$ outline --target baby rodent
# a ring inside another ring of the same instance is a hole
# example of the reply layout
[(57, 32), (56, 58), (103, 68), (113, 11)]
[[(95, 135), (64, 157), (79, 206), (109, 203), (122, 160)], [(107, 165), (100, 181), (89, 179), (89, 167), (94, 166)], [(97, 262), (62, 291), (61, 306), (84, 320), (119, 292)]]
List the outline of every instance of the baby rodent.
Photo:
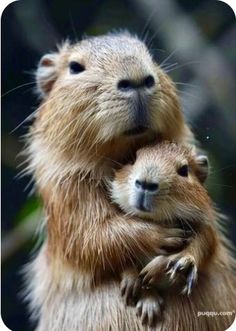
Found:
[(29, 134), (27, 152), (29, 159), (28, 172), (34, 175), (37, 190), (42, 198), (45, 211), (47, 237), (39, 253), (28, 267), (27, 275), (28, 297), (34, 316), (39, 319), (37, 331), (91, 331), (145, 330), (136, 316), (134, 309), (126, 308), (120, 296), (119, 287), (120, 273), (146, 256), (157, 256), (158, 252), (157, 243), (165, 242), (167, 236), (178, 237), (178, 233), (169, 232), (156, 224), (125, 215), (110, 203), (106, 186), (106, 182), (116, 167), (129, 161), (138, 149), (156, 140), (173, 139), (179, 142), (188, 141), (192, 136), (190, 131), (184, 120), (175, 87), (171, 80), (152, 58), (144, 43), (137, 38), (127, 33), (120, 33), (88, 38), (75, 44), (66, 43), (56, 52), (43, 56), (36, 72), (37, 88), (42, 100)]
[[(143, 269), (137, 278), (136, 271), (131, 269), (124, 273), (122, 283), (122, 290), (126, 296), (132, 296), (134, 289), (137, 296), (137, 287), (145, 286), (152, 287), (158, 287), (163, 276), (175, 283), (182, 276), (181, 292), (188, 296), (178, 295), (173, 300), (173, 294), (168, 296), (168, 289), (164, 290), (163, 295), (167, 294), (165, 302), (166, 309), (162, 323), (163, 330), (218, 330), (225, 331), (231, 324), (236, 316), (233, 312), (236, 306), (236, 294), (235, 261), (226, 245), (227, 241), (218, 228), (218, 214), (214, 208), (206, 190), (202, 184), (207, 177), (208, 163), (206, 156), (197, 156), (195, 150), (191, 147), (168, 142), (162, 142), (157, 145), (143, 148), (137, 152), (137, 157), (134, 163), (125, 166), (117, 172), (111, 183), (111, 193), (113, 200), (127, 213), (135, 215), (143, 219), (147, 218), (164, 225), (176, 226), (176, 223), (188, 228), (193, 232), (193, 237), (185, 248), (174, 254), (167, 256), (158, 256), (150, 261), (146, 266), (143, 262)], [(140, 298), (137, 304), (138, 311), (143, 321), (153, 325), (160, 312), (160, 306), (158, 300), (158, 293), (153, 293), (150, 289), (145, 291), (143, 298), (141, 290)], [(211, 319), (197, 316), (200, 311), (215, 312), (230, 311), (231, 315), (214, 316)], [(191, 328), (187, 329), (186, 322), (192, 315)]]

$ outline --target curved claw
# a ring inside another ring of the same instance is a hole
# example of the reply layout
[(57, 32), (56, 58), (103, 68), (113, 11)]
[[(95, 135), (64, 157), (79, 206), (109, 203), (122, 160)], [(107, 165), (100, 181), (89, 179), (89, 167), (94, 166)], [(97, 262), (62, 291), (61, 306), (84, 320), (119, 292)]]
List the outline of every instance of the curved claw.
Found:
[(128, 275), (122, 279), (120, 286), (121, 296), (124, 297), (125, 304), (128, 305), (135, 305), (138, 296), (141, 288), (141, 283), (140, 279), (136, 278), (138, 277), (133, 275)]
[(136, 315), (141, 318), (142, 324), (143, 325), (148, 325), (149, 327), (153, 327), (156, 325), (159, 315), (160, 317), (161, 311), (161, 305), (164, 301), (159, 297), (153, 296), (149, 296), (147, 297), (141, 298), (138, 302), (136, 306), (137, 312), (136, 310)]
[(183, 295), (184, 294), (190, 295), (192, 291), (193, 286), (197, 279), (197, 268), (195, 262), (193, 258), (189, 256), (183, 256), (185, 257), (176, 258), (169, 261), (166, 268), (167, 272), (166, 272), (169, 276), (170, 281), (174, 282), (177, 271), (178, 272), (182, 272), (181, 271), (185, 273), (186, 281), (186, 283), (182, 291)]
[(186, 284), (182, 291), (183, 294), (185, 294), (189, 296), (191, 294), (193, 287), (197, 280), (197, 269), (195, 265), (194, 265), (189, 272), (187, 277)]

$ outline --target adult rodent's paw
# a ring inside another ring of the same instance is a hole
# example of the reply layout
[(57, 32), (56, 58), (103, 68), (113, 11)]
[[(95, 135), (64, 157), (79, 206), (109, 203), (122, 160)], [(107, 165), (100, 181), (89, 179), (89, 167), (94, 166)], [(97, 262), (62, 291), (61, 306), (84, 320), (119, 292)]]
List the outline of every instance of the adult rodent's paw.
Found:
[(163, 299), (157, 294), (151, 292), (153, 291), (148, 291), (151, 293), (142, 296), (139, 300), (136, 306), (137, 312), (137, 316), (141, 318), (142, 324), (151, 327), (155, 327), (157, 323), (161, 318), (161, 307), (163, 303)]
[(142, 286), (145, 288), (149, 288), (153, 286), (153, 285), (157, 285), (159, 281), (162, 277), (165, 272), (168, 261), (167, 257), (165, 256), (160, 255), (151, 260), (141, 271), (139, 275), (139, 277), (141, 280)]
[(168, 274), (171, 281), (175, 281), (175, 278), (179, 275), (177, 274), (181, 274), (184, 278), (185, 279), (183, 288), (181, 292), (184, 294), (190, 295), (192, 291), (192, 289), (197, 280), (197, 268), (194, 257), (191, 255), (181, 255), (181, 253), (173, 256), (169, 257), (169, 261), (166, 269)]
[(193, 287), (197, 280), (197, 267), (194, 259), (192, 255), (184, 254), (180, 252), (180, 253), (174, 255), (166, 256), (158, 256), (149, 262), (141, 271), (139, 275), (143, 287), (148, 288), (153, 286), (157, 286), (161, 279), (166, 275), (167, 275), (171, 283), (176, 283), (181, 280), (182, 284), (184, 281), (181, 292), (184, 294), (190, 295)]
[(134, 270), (130, 269), (123, 272), (120, 286), (121, 294), (124, 299), (126, 304), (129, 305), (135, 305), (138, 299), (141, 289), (141, 281), (138, 277), (138, 273)]

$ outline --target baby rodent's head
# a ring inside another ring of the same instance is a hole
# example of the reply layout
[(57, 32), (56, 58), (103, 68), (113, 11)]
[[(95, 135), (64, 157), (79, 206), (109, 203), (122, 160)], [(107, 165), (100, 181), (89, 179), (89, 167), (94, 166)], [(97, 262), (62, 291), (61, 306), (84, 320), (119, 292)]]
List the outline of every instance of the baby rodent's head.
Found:
[(138, 150), (136, 159), (134, 164), (130, 164), (117, 171), (111, 185), (111, 192), (113, 201), (117, 203), (125, 212), (159, 221), (166, 220), (172, 220), (176, 218), (188, 219), (189, 220), (202, 218), (203, 221), (206, 216), (210, 201), (206, 191), (203, 185), (208, 173), (208, 163), (206, 155), (197, 156), (193, 148), (168, 142), (164, 142), (154, 146), (145, 148)]
[(58, 152), (62, 152), (74, 157), (78, 155), (81, 159), (81, 149), (85, 154), (92, 150), (102, 154), (100, 147), (110, 143), (111, 156), (114, 151), (122, 153), (124, 146), (128, 145), (141, 137), (147, 137), (146, 142), (152, 137), (159, 135), (164, 139), (179, 139), (183, 137), (186, 129), (173, 82), (169, 78), (153, 59), (144, 43), (136, 37), (126, 33), (118, 33), (88, 38), (74, 44), (65, 43), (57, 52), (43, 56), (40, 62), (36, 73), (37, 89), (43, 100), (39, 112), (35, 127), (38, 134), (44, 140), (46, 145)]

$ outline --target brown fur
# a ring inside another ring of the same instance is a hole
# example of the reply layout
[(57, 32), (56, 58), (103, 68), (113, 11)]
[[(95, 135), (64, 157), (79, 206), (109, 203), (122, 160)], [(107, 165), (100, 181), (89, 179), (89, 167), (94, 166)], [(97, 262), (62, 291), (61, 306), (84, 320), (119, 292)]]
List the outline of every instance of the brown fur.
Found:
[[(190, 131), (184, 122), (175, 88), (171, 80), (152, 59), (144, 44), (136, 38), (126, 34), (118, 34), (86, 39), (74, 45), (67, 43), (55, 53), (44, 56), (40, 63), (36, 74), (38, 89), (43, 99), (38, 111), (35, 122), (30, 131), (27, 150), (29, 157), (28, 173), (33, 173), (38, 191), (43, 198), (47, 222), (47, 238), (39, 254), (29, 267), (28, 296), (31, 303), (31, 308), (39, 319), (37, 331), (92, 331), (145, 330), (136, 316), (134, 309), (125, 307), (119, 292), (119, 272), (125, 268), (131, 266), (144, 256), (154, 256), (158, 253), (157, 242), (161, 243), (167, 235), (161, 226), (124, 215), (115, 206), (110, 204), (105, 187), (105, 183), (112, 173), (113, 169), (133, 158), (136, 151), (154, 140), (171, 139), (181, 142), (191, 139)], [(134, 107), (131, 100), (116, 90), (117, 80), (128, 78), (138, 81), (144, 76), (151, 73), (155, 78), (156, 84), (149, 92), (148, 115), (148, 130), (141, 136), (125, 136), (124, 131), (132, 128)], [(69, 75), (68, 66), (69, 61), (80, 61), (85, 67), (85, 71), (77, 75)], [(179, 330), (186, 330), (192, 321), (188, 315)], [(172, 321), (175, 326), (175, 317)]]
[[(171, 280), (176, 287), (178, 280), (182, 281), (181, 286), (187, 293), (186, 284), (181, 277), (181, 270), (174, 273), (170, 263), (182, 262), (182, 266), (187, 269), (192, 266), (194, 278), (194, 286), (190, 288), (189, 294), (181, 294), (178, 286), (179, 295), (173, 296), (172, 286), (161, 290), (164, 299), (164, 314), (160, 325), (165, 330), (224, 330), (229, 327), (235, 317), (236, 295), (235, 260), (231, 254), (229, 244), (219, 229), (219, 215), (214, 209), (207, 193), (201, 182), (203, 176), (201, 166), (192, 148), (187, 147), (168, 142), (164, 142), (157, 145), (139, 150), (134, 164), (125, 166), (117, 172), (111, 184), (111, 191), (114, 201), (126, 212), (140, 217), (144, 219), (151, 219), (159, 224), (175, 226), (176, 219), (181, 219), (181, 223), (191, 229), (194, 235), (187, 246), (179, 252), (168, 256), (157, 256), (146, 265), (146, 259), (143, 263), (143, 269), (139, 276), (131, 269), (124, 273), (122, 282), (129, 280), (128, 292), (137, 285), (137, 280), (141, 278), (148, 287), (158, 286), (162, 283), (163, 277)], [(136, 195), (135, 182), (136, 180), (159, 184), (159, 191), (154, 195), (151, 211), (140, 211), (132, 204), (136, 199), (131, 197)], [(231, 312), (230, 316), (198, 317), (198, 312)], [(184, 164), (189, 166), (189, 176), (183, 177), (178, 174), (178, 170)], [(137, 307), (145, 304), (146, 298), (142, 292)], [(149, 290), (148, 298), (153, 304), (152, 290)], [(147, 315), (143, 309), (143, 318)], [(155, 295), (158, 300), (158, 294)]]

